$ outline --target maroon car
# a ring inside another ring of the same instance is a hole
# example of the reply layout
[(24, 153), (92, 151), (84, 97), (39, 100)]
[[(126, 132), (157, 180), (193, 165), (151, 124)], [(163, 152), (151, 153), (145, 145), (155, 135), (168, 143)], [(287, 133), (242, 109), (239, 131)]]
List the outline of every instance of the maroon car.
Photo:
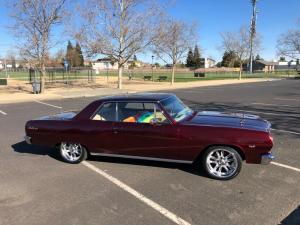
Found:
[(248, 163), (267, 164), (274, 158), (271, 152), (273, 141), (270, 131), (270, 123), (257, 116), (237, 113), (233, 114), (205, 111), (195, 112), (185, 105), (173, 94), (160, 93), (156, 94), (150, 93), (146, 94), (138, 94), (106, 97), (92, 102), (80, 112), (68, 112), (50, 116), (46, 116), (27, 122), (25, 140), (30, 144), (58, 147), (62, 158), (69, 163), (78, 163), (86, 159), (88, 155), (95, 155), (121, 157), (185, 163), (195, 163), (201, 165), (210, 177), (217, 179), (226, 180), (234, 177), (240, 172), (243, 159)]

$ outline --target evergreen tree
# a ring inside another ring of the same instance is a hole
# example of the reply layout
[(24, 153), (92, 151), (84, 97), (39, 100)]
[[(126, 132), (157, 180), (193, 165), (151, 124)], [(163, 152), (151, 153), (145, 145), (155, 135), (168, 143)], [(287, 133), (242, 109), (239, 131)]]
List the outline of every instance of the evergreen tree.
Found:
[(223, 57), (222, 56), (222, 61), (221, 63), (222, 67), (236, 67), (240, 64), (238, 62), (237, 55), (232, 51), (225, 51)]
[(133, 57), (133, 61), (137, 62), (137, 56), (135, 54)]
[(255, 58), (255, 60), (262, 60), (262, 59), (258, 53)]
[(197, 45), (195, 45), (194, 54), (193, 53), (194, 58), (193, 56), (194, 60), (194, 66), (195, 68), (199, 68), (202, 67), (202, 63), (201, 61), (199, 49)]
[(193, 48), (189, 48), (189, 49), (186, 61), (186, 67), (190, 67), (188, 68), (194, 67), (195, 63), (194, 62), (194, 55), (192, 49)]
[(77, 41), (74, 53), (74, 64), (76, 65), (73, 65), (77, 67), (81, 66), (84, 66), (84, 59), (80, 44)]
[(74, 49), (72, 44), (71, 41), (68, 41), (66, 56), (66, 58), (69, 64), (69, 66), (73, 66), (74, 53)]
[(281, 56), (279, 60), (279, 61), (284, 62), (286, 61), (285, 57), (283, 56)]

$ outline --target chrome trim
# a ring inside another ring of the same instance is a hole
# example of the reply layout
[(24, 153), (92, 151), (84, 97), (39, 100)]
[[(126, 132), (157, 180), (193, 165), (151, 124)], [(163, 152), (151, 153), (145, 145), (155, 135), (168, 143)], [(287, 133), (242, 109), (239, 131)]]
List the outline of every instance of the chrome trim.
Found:
[(30, 137), (26, 135), (25, 137), (24, 135), (24, 140), (25, 140), (27, 144), (31, 144), (31, 137)]
[(97, 156), (104, 156), (120, 158), (136, 159), (147, 160), (154, 161), (171, 162), (178, 163), (191, 164), (194, 162), (192, 161), (182, 160), (166, 159), (162, 158), (146, 157), (137, 156), (125, 155), (114, 154), (104, 153), (92, 153), (91, 151), (90, 155)]
[(266, 165), (270, 163), (274, 158), (275, 160), (275, 156), (271, 153), (266, 153), (268, 154), (263, 154), (261, 157), (261, 163), (262, 165)]

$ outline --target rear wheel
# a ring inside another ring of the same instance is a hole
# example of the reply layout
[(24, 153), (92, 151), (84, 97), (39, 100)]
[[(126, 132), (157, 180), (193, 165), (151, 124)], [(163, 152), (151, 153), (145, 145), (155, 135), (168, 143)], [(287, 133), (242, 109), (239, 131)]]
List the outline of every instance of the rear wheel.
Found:
[(214, 146), (209, 148), (208, 148), (206, 152), (204, 154), (202, 160), (202, 164), (208, 176), (215, 179), (222, 180), (228, 180), (233, 178), (238, 175), (241, 170), (242, 166), (242, 159), (238, 152), (234, 149), (230, 147), (226, 146)]
[(87, 158), (87, 152), (85, 148), (81, 145), (77, 143), (72, 143), (62, 142), (60, 145), (60, 154), (64, 161), (69, 163), (74, 164), (79, 163)]

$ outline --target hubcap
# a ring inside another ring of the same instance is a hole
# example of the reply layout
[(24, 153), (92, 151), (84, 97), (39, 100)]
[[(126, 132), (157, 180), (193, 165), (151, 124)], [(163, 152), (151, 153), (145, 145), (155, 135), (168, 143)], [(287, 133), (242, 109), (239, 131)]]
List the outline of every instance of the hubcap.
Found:
[(215, 149), (208, 154), (206, 161), (207, 167), (210, 173), (218, 177), (223, 178), (229, 177), (233, 175), (236, 171), (238, 166), (237, 158), (236, 158), (235, 154), (228, 150), (224, 149)]
[(80, 144), (68, 143), (63, 143), (65, 142), (61, 143), (61, 152), (64, 158), (65, 158), (69, 161), (75, 162), (76, 161), (81, 158), (82, 152), (82, 146)]

